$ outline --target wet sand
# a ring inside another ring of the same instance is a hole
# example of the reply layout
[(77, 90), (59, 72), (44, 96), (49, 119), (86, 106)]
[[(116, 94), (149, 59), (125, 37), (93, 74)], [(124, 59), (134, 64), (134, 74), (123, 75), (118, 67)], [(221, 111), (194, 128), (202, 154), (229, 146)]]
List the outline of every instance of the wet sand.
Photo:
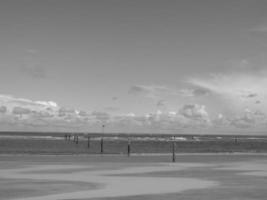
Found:
[[(267, 175), (267, 166), (266, 155), (258, 156), (248, 155), (247, 157), (235, 155), (235, 159), (229, 158), (229, 161), (222, 155), (222, 159), (215, 157), (204, 155), (198, 155), (202, 158), (196, 161), (193, 156), (188, 155), (186, 161), (188, 162), (169, 163), (163, 162), (161, 158), (156, 162), (149, 162), (152, 156), (147, 156), (146, 162), (139, 161), (137, 157), (128, 158), (128, 162), (126, 162), (125, 157), (115, 156), (113, 162), (109, 161), (110, 157), (102, 156), (100, 162), (97, 157), (82, 157), (78, 158), (74, 156), (42, 156), (42, 158), (27, 156), (0, 156), (0, 186), (9, 183), (9, 187), (3, 187), (0, 190), (1, 199), (38, 200), (77, 199), (92, 199), (96, 198), (105, 199), (133, 199), (137, 196), (142, 199), (177, 199), (179, 196), (188, 194), (191, 200), (199, 196), (199, 200), (210, 199), (205, 194), (204, 190), (211, 194), (216, 190), (218, 195), (223, 190), (227, 195), (232, 188), (227, 189), (226, 185), (229, 183), (239, 183), (238, 189), (243, 189), (242, 183), (244, 182), (244, 192), (250, 181), (255, 187), (258, 181), (261, 184), (253, 189), (256, 190), (267, 185), (267, 180), (260, 178)], [(237, 195), (232, 191), (233, 195), (233, 199), (239, 199)], [(195, 194), (197, 191), (200, 195)], [(12, 195), (9, 191), (13, 191)]]

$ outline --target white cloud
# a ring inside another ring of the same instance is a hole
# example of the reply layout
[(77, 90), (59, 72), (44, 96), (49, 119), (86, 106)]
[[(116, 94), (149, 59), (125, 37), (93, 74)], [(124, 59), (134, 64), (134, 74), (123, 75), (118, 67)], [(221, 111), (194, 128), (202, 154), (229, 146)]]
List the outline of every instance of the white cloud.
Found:
[(48, 107), (52, 107), (57, 108), (58, 106), (56, 102), (50, 101), (37, 101), (34, 103)]
[(220, 100), (224, 105), (221, 106), (227, 106), (233, 109), (239, 109), (239, 111), (247, 107), (255, 108), (255, 105), (262, 107), (262, 109), (267, 109), (267, 104), (266, 100), (267, 96), (267, 88), (265, 87), (267, 84), (267, 75), (266, 71), (261, 73), (243, 73), (237, 74), (237, 73), (225, 75), (213, 75), (207, 78), (192, 78), (188, 80), (188, 83), (195, 87), (199, 88), (203, 88), (205, 90), (209, 90), (213, 95), (214, 99), (208, 98), (216, 101), (215, 97)]
[[(248, 108), (237, 112), (228, 113), (226, 112), (215, 112), (214, 118), (208, 111), (211, 110), (209, 104), (186, 103), (178, 105), (172, 110), (159, 106), (157, 111), (146, 114), (145, 113), (137, 115), (133, 112), (125, 114), (118, 114), (96, 111), (89, 113), (85, 111), (70, 108), (60, 107), (57, 103), (50, 101), (34, 101), (27, 99), (17, 98), (6, 95), (0, 95), (0, 113), (1, 111), (0, 119), (1, 127), (9, 127), (10, 130), (37, 130), (66, 131), (71, 130), (92, 131), (100, 131), (103, 122), (106, 126), (107, 131), (124, 132), (141, 132), (176, 133), (179, 129), (179, 133), (184, 133), (183, 130), (215, 127), (219, 127), (224, 129), (229, 127), (238, 128), (254, 128), (267, 126), (266, 118), (266, 114), (264, 110)], [(259, 94), (253, 93), (245, 97), (249, 99), (257, 99)], [(218, 94), (222, 96), (228, 93)], [(240, 94), (240, 98), (246, 98)], [(209, 100), (213, 96), (208, 96)], [(208, 90), (212, 92), (216, 90)]]
[(262, 126), (260, 125), (267, 123), (265, 114), (259, 111), (257, 111), (255, 112), (248, 109), (245, 109), (244, 113), (229, 120), (231, 125), (238, 128), (248, 128), (252, 127), (256, 128)]
[(53, 110), (58, 109), (58, 104), (52, 101), (33, 101), (28, 99), (22, 98), (17, 98), (10, 95), (0, 95), (0, 103), (4, 105), (9, 108), (10, 107), (12, 108), (16, 106), (31, 108), (35, 110), (38, 109), (44, 109), (49, 108)]
[[(50, 101), (33, 101), (29, 99), (19, 98), (14, 97), (10, 95), (0, 95), (0, 104), (6, 110), (5, 115), (1, 116), (0, 120), (1, 124), (5, 124), (5, 126), (10, 126), (9, 129), (14, 130), (19, 129), (26, 130), (30, 127), (34, 127), (36, 129), (43, 124), (48, 124), (52, 131), (54, 126), (56, 131), (61, 126), (66, 129), (70, 128), (74, 125), (70, 123), (70, 116), (66, 114), (66, 118), (62, 118), (58, 117), (58, 113), (62, 110), (68, 114), (69, 114), (70, 110), (72, 114), (71, 118), (71, 122), (76, 121), (76, 118), (80, 118), (75, 110), (68, 109), (63, 109), (58, 106), (56, 102)], [(42, 129), (44, 127), (39, 127)]]
[(184, 105), (178, 112), (186, 118), (197, 121), (208, 123), (210, 122), (209, 116), (207, 110), (206, 112), (206, 107), (203, 105), (193, 104), (195, 105), (189, 104), (188, 105)]

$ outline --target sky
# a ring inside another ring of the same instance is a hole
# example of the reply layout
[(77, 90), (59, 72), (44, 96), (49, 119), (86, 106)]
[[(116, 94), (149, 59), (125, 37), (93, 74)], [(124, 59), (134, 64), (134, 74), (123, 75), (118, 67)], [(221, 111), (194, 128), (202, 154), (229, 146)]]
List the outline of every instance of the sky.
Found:
[(267, 1), (261, 0), (160, 0), (89, 0), (56, 0), (1, 0), (0, 8), (0, 131), (66, 131), (101, 132), (104, 124), (106, 132), (145, 133), (207, 133), (266, 134), (267, 122)]

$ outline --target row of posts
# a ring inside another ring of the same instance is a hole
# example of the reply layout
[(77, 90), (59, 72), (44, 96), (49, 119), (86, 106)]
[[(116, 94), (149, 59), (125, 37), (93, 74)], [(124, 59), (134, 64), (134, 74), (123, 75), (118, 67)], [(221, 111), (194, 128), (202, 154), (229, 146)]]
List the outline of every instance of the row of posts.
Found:
[[(172, 162), (176, 162), (176, 144), (175, 139), (173, 136), (172, 145)], [(131, 142), (129, 138), (128, 137), (127, 151), (127, 155), (130, 156), (131, 152)], [(102, 137), (100, 140), (100, 153), (103, 154), (104, 152), (104, 141)], [(77, 144), (78, 144), (79, 140), (79, 136), (78, 135), (74, 135), (73, 138), (73, 142)], [(71, 140), (71, 136), (70, 134), (66, 134), (65, 136), (65, 140), (69, 141)], [(88, 136), (88, 138), (87, 147), (90, 148), (90, 136)], [(237, 138), (235, 136), (234, 141), (236, 145), (238, 142)]]
[[(100, 143), (101, 150), (100, 151), (102, 155), (104, 152), (104, 142), (103, 138), (101, 138)], [(79, 136), (78, 135), (74, 135), (73, 138), (73, 142), (77, 144), (78, 144), (79, 140)], [(69, 134), (65, 134), (65, 136), (64, 136), (66, 141), (70, 141), (71, 139), (71, 135)], [(130, 148), (131, 150), (130, 145), (130, 141), (128, 138), (128, 149), (127, 147), (128, 151), (128, 155), (130, 155)], [(88, 138), (87, 143), (87, 147), (90, 148), (90, 136), (86, 137)]]
[[(176, 148), (176, 143), (174, 139), (172, 142), (172, 162), (176, 162), (176, 154), (175, 156)], [(104, 140), (102, 137), (100, 140), (100, 153), (103, 154), (104, 152)], [(129, 138), (128, 137), (127, 150), (127, 155), (130, 156), (131, 152), (131, 142)], [(79, 136), (77, 135), (73, 135), (73, 142), (77, 144), (79, 143)], [(65, 136), (64, 136), (66, 141), (70, 141), (71, 139), (71, 135), (69, 134), (65, 134)], [(87, 139), (87, 147), (90, 148), (90, 136), (88, 136)]]

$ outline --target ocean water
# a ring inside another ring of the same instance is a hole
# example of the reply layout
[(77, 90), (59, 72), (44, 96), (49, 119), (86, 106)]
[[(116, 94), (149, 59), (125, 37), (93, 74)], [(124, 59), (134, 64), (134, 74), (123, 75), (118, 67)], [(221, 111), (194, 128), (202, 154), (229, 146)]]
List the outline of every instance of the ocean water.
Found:
[[(77, 134), (78, 140), (74, 138), (74, 134), (64, 133), (52, 133), (6, 132), (0, 132), (0, 154), (7, 154), (11, 153), (20, 154), (26, 153), (27, 154), (101, 154), (101, 140), (103, 140), (102, 146), (104, 154), (127, 154), (128, 152), (141, 154), (152, 153), (172, 153), (175, 143), (175, 152), (180, 153), (193, 153), (226, 152), (267, 152), (267, 136), (215, 135), (175, 135), (177, 136), (161, 134), (163, 135), (143, 134), (96, 134), (98, 133), (85, 134), (81, 133)], [(70, 134), (70, 138), (65, 136)]]

